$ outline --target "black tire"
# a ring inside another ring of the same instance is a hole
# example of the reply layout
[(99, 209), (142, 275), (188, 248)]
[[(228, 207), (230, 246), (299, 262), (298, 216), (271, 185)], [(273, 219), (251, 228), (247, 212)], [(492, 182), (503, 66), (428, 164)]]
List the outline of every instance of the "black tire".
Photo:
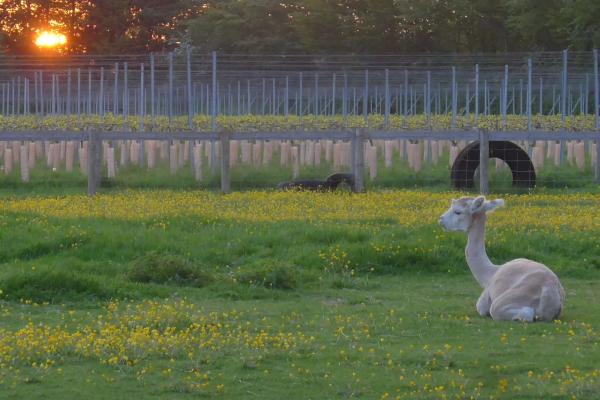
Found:
[[(513, 180), (513, 186), (534, 188), (536, 183), (536, 175), (534, 167), (527, 153), (516, 144), (508, 141), (490, 141), (489, 146), (489, 157), (502, 159), (511, 169)], [(457, 157), (452, 167), (451, 176), (451, 180), (454, 188), (459, 189), (473, 188), (474, 184), (474, 178), (475, 172), (479, 164), (479, 142), (473, 142), (465, 147)]]
[(349, 173), (338, 173), (330, 175), (326, 180), (325, 183), (329, 190), (336, 190), (340, 184), (344, 183), (351, 187), (349, 188), (354, 188), (354, 175)]

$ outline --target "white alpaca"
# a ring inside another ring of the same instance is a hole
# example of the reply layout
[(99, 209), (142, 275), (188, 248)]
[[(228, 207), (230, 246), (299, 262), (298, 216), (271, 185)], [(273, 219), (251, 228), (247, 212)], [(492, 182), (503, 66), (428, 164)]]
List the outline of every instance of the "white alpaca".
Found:
[(495, 320), (517, 320), (531, 322), (535, 320), (550, 321), (558, 317), (563, 309), (565, 294), (557, 276), (547, 267), (540, 263), (525, 259), (516, 259), (499, 266), (494, 265), (487, 256), (485, 248), (485, 235), (486, 213), (504, 205), (504, 200), (486, 201), (485, 197), (481, 196), (476, 198), (464, 198), (453, 200), (449, 210), (440, 217), (440, 224), (446, 229), (452, 231), (463, 231), (468, 233), (468, 241), (465, 252), (467, 263), (476, 280), (484, 289), (476, 305), (478, 313), (483, 316), (490, 316)]

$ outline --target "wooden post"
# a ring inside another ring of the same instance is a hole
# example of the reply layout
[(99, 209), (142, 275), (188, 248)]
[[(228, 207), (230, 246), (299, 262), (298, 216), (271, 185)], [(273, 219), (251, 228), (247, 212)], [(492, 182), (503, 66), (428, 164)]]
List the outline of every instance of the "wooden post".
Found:
[[(246, 140), (241, 141), (241, 162), (244, 164), (250, 164), (251, 162), (252, 145)], [(284, 153), (282, 148), (282, 165), (286, 165), (284, 163)], [(285, 158), (285, 159), (287, 163), (287, 158)]]
[(194, 164), (194, 174), (195, 178), (198, 182), (202, 180), (202, 146), (201, 141), (200, 143), (194, 144), (193, 150), (195, 163)]
[(386, 140), (384, 143), (384, 150), (385, 166), (386, 168), (390, 168), (392, 167), (393, 147), (393, 141)]
[[(281, 143), (280, 150), (280, 166), (287, 166), (289, 161), (290, 147), (290, 143), (286, 141)], [(245, 147), (247, 147), (247, 143), (246, 141), (242, 141), (242, 162), (247, 162), (244, 160), (248, 158), (245, 154)]]
[(84, 142), (81, 147), (78, 148), (79, 161), (81, 173), (85, 175), (89, 174), (88, 173), (87, 168), (88, 165), (87, 160), (87, 142)]
[(171, 174), (176, 174), (178, 167), (178, 161), (177, 157), (178, 157), (177, 145), (175, 141), (170, 147), (169, 158), (170, 170)]
[(26, 142), (25, 144), (21, 145), (20, 150), (20, 160), (21, 180), (24, 182), (29, 182), (30, 178), (28, 158), (28, 146)]
[(224, 194), (230, 193), (231, 189), (230, 172), (230, 141), (228, 132), (221, 132), (220, 136), (221, 144), (221, 192)]
[(372, 181), (376, 178), (377, 174), (377, 148), (376, 146), (368, 145), (367, 148), (368, 159), (369, 171), (369, 176), (371, 181)]
[(4, 171), (5, 175), (9, 175), (12, 173), (13, 165), (13, 158), (12, 149), (7, 147), (6, 147), (4, 151)]
[(112, 179), (116, 177), (115, 158), (115, 148), (114, 146), (110, 146), (107, 150), (107, 174), (109, 179)]
[(355, 135), (352, 139), (352, 170), (354, 177), (354, 185), (353, 192), (358, 193), (364, 192), (364, 154), (363, 135), (361, 130), (357, 128)]
[(88, 138), (87, 154), (88, 172), (88, 196), (94, 196), (96, 193), (100, 183), (101, 155), (101, 142), (98, 138), (98, 133), (93, 131), (89, 131)]
[(579, 141), (574, 144), (574, 150), (575, 162), (577, 166), (580, 171), (583, 171), (585, 166), (585, 145), (583, 141)]
[(434, 166), (438, 164), (439, 158), (439, 151), (440, 143), (437, 141), (432, 141), (431, 144), (431, 154), (432, 156), (431, 161)]
[(128, 165), (129, 161), (129, 145), (130, 141), (126, 140), (122, 141), (120, 141), (120, 165), (123, 167)]
[(299, 147), (297, 146), (291, 146), (292, 171), (293, 180), (294, 179), (298, 178), (300, 172), (299, 155)]
[(73, 141), (68, 141), (66, 145), (66, 171), (68, 172), (72, 172), (74, 167), (75, 144)]
[(28, 157), (29, 169), (30, 171), (35, 168), (36, 162), (36, 143), (34, 142), (30, 142), (29, 145), (29, 152)]
[(413, 168), (415, 172), (420, 172), (422, 168), (423, 160), (423, 152), (421, 147), (421, 143), (420, 141), (416, 141), (413, 146), (414, 151), (413, 154), (414, 159), (413, 162)]
[(489, 136), (488, 132), (484, 130), (479, 130), (480, 142), (480, 162), (479, 166), (480, 180), (480, 190), (481, 194), (488, 194), (489, 190), (489, 178), (488, 174), (489, 154)]

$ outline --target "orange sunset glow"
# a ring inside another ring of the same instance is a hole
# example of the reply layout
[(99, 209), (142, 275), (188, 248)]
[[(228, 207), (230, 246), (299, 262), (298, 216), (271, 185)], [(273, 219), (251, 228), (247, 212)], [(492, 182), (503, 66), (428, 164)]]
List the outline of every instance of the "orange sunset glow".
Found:
[(66, 35), (54, 32), (42, 31), (44, 32), (40, 32), (35, 41), (36, 46), (43, 48), (55, 48), (66, 44), (67, 40)]

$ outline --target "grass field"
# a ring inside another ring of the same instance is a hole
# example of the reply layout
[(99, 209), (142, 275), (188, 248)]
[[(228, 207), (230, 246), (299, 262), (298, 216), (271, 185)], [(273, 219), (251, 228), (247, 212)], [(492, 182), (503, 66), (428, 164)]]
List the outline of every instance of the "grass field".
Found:
[(481, 398), (593, 398), (600, 390), (599, 348), (600, 316), (596, 311), (600, 291), (599, 194), (547, 192), (533, 195), (506, 195), (507, 207), (494, 213), (489, 220), (488, 253), (497, 264), (521, 256), (541, 261), (554, 268), (567, 291), (566, 309), (559, 322), (529, 324), (495, 322), (478, 316), (474, 307), (480, 290), (464, 263), (464, 235), (444, 232), (436, 222), (455, 193), (400, 190), (371, 192), (359, 195), (248, 191), (222, 196), (208, 191), (107, 189), (94, 199), (75, 194), (57, 196), (51, 187), (12, 192), (8, 188), (0, 193), (0, 398), (177, 398), (181, 397), (282, 399)]

